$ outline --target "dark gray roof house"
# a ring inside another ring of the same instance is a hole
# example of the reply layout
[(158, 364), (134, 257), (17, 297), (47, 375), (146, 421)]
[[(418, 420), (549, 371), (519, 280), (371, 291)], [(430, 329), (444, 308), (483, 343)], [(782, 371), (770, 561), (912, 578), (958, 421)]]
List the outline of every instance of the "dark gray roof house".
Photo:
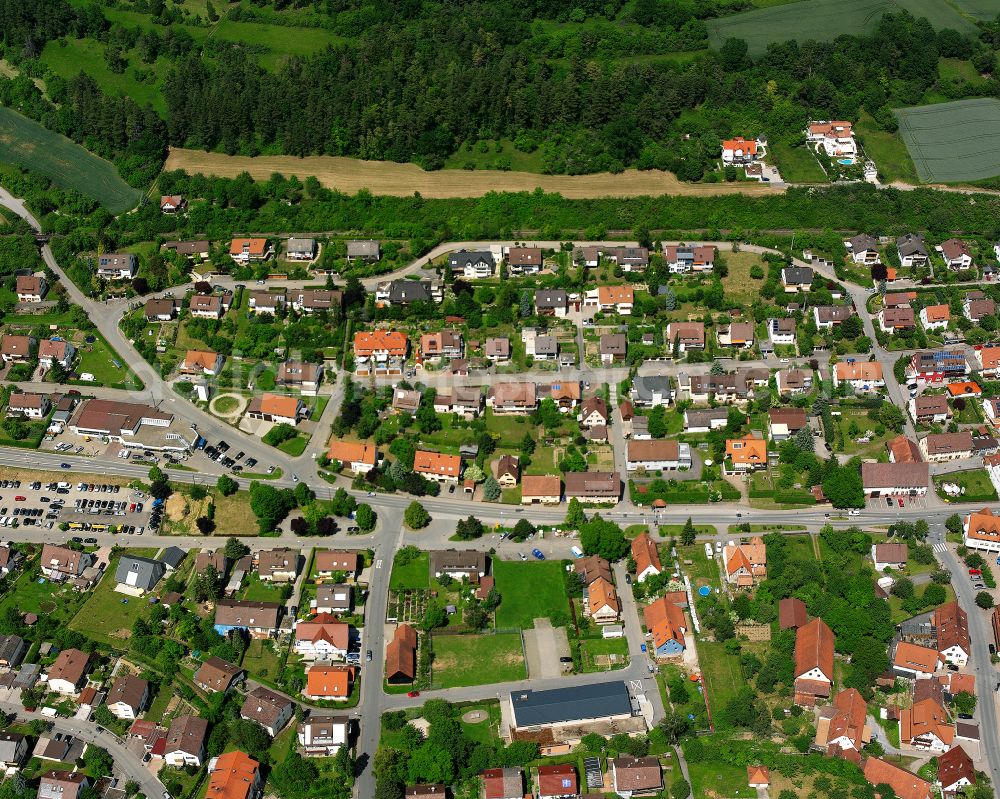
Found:
[(535, 337), (534, 346), (535, 356), (555, 357), (558, 353), (558, 342), (555, 336), (547, 335), (541, 335)]
[(567, 307), (568, 297), (566, 290), (556, 289), (544, 289), (535, 291), (534, 296), (536, 309), (540, 310), (547, 309), (564, 309)]
[(124, 555), (119, 562), (115, 577), (118, 585), (144, 592), (152, 590), (166, 572), (166, 567), (161, 561), (130, 555)]
[(389, 288), (389, 300), (391, 304), (404, 304), (416, 302), (433, 302), (434, 300), (430, 281), (422, 280), (393, 280)]
[(0, 665), (13, 668), (19, 666), (23, 660), (27, 651), (27, 645), (22, 637), (15, 635), (0, 636)]
[(511, 705), (515, 727), (520, 728), (632, 715), (632, 704), (627, 685), (621, 681), (610, 682), (544, 690), (522, 690), (511, 692)]
[(642, 405), (665, 404), (671, 400), (673, 393), (670, 378), (665, 375), (650, 375), (644, 376), (636, 375), (633, 381), (631, 394), (634, 401)]
[(165, 565), (168, 570), (173, 571), (182, 563), (187, 553), (178, 547), (172, 546), (163, 550), (160, 554), (158, 559)]
[(897, 247), (900, 257), (912, 256), (915, 255), (927, 257), (929, 254), (922, 234), (907, 233), (897, 239)]
[(878, 247), (878, 241), (873, 237), (867, 234), (860, 234), (850, 239), (847, 242), (853, 253), (859, 253), (877, 249)]
[(349, 240), (347, 243), (347, 257), (349, 261), (357, 259), (374, 262), (380, 260), (380, 242), (375, 240)]
[(489, 251), (459, 251), (451, 254), (449, 258), (449, 264), (453, 270), (464, 270), (466, 266), (477, 267), (481, 265), (485, 268), (488, 267), (491, 271), (495, 266), (495, 260)]
[(813, 279), (813, 269), (806, 267), (797, 267), (791, 266), (782, 269), (782, 283), (787, 286), (793, 285), (798, 286), (811, 286)]

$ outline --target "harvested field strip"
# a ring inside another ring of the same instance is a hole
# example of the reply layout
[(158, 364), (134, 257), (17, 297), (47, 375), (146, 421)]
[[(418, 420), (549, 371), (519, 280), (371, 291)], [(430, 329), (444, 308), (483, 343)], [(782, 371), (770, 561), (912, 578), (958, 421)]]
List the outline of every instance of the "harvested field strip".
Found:
[(10, 109), (0, 107), (0, 162), (14, 163), (45, 176), (61, 187), (75, 190), (98, 201), (112, 213), (118, 214), (135, 206), (141, 196), (141, 192), (127, 185), (121, 178), (112, 164), (89, 152), (69, 139), (51, 131)]
[(483, 196), (491, 192), (532, 191), (539, 187), (548, 192), (556, 192), (569, 199), (671, 195), (713, 196), (737, 193), (760, 195), (782, 191), (760, 183), (704, 184), (681, 183), (671, 172), (627, 170), (619, 174), (604, 173), (578, 176), (545, 175), (521, 172), (447, 170), (428, 172), (414, 164), (358, 160), (344, 157), (316, 156), (301, 158), (290, 156), (241, 157), (186, 149), (171, 149), (165, 170), (183, 169), (188, 172), (220, 177), (234, 177), (245, 171), (257, 180), (268, 180), (275, 172), (304, 179), (313, 175), (326, 187), (348, 193), (366, 189), (377, 195), (410, 196), (417, 190), (426, 198), (440, 199)]
[(899, 121), (899, 132), (907, 147), (921, 180), (928, 182), (957, 182), (978, 180), (1000, 175), (1000, 101), (992, 98), (979, 98), (926, 106), (897, 109), (895, 113)]

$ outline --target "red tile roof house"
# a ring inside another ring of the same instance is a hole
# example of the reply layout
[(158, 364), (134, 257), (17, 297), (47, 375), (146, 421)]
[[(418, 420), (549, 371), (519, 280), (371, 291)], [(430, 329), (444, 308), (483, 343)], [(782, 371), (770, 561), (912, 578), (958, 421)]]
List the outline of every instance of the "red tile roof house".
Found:
[(358, 552), (352, 552), (323, 550), (316, 553), (314, 559), (314, 566), (318, 578), (331, 579), (335, 573), (345, 573), (349, 579), (355, 578), (360, 570), (361, 561)]
[(37, 349), (37, 341), (33, 337), (27, 336), (5, 335), (0, 343), (0, 355), (5, 363), (18, 363), (30, 361)]
[(576, 767), (572, 764), (567, 764), (539, 766), (537, 770), (537, 787), (538, 799), (576, 799), (579, 793), (579, 782)]
[(160, 197), (160, 209), (163, 214), (174, 214), (185, 209), (187, 205), (186, 199), (181, 195), (165, 195)]
[(822, 619), (816, 618), (797, 630), (795, 652), (794, 686), (796, 703), (808, 707), (815, 705), (818, 698), (829, 697), (833, 681), (834, 636), (828, 625)]
[(16, 293), (19, 302), (28, 303), (40, 303), (45, 295), (47, 288), (46, 281), (41, 277), (33, 275), (22, 275), (17, 277), (16, 284)]
[(482, 772), (483, 792), (483, 799), (524, 799), (523, 778), (521, 769), (517, 767), (487, 769)]
[(75, 695), (85, 684), (90, 665), (90, 657), (87, 653), (72, 648), (61, 651), (53, 664), (49, 667), (47, 683), (50, 690), (67, 695)]
[(947, 751), (953, 741), (955, 730), (954, 726), (949, 720), (946, 710), (940, 702), (932, 698), (926, 698), (900, 711), (899, 725), (900, 729), (900, 742), (904, 746), (941, 753)]
[(32, 393), (11, 393), (8, 403), (8, 414), (20, 414), (29, 419), (43, 419), (47, 414), (50, 408), (50, 401), (46, 395)]
[(904, 543), (876, 543), (871, 546), (871, 555), (877, 572), (883, 572), (886, 568), (898, 570), (905, 568), (908, 560), (908, 546)]
[(163, 759), (166, 764), (177, 767), (189, 765), (200, 766), (205, 755), (205, 745), (208, 729), (208, 722), (204, 719), (194, 716), (187, 715), (175, 717), (170, 724), (166, 737)]
[(295, 629), (294, 651), (309, 660), (345, 660), (350, 644), (350, 625), (341, 621), (334, 615), (327, 613), (320, 613), (309, 620), (297, 622)]
[(866, 726), (867, 706), (861, 694), (855, 689), (851, 688), (838, 693), (835, 697), (832, 705), (825, 707), (821, 710), (817, 727), (816, 744), (826, 748), (827, 754), (859, 762), (862, 747), (871, 740), (871, 730)]
[(938, 651), (947, 663), (963, 668), (967, 664), (971, 651), (971, 645), (968, 627), (968, 616), (955, 600), (935, 609), (932, 614), (931, 621), (937, 632)]
[(193, 317), (211, 319), (216, 320), (221, 319), (228, 309), (228, 304), (221, 295), (194, 294), (191, 298), (189, 304), (189, 311)]
[(48, 369), (57, 363), (68, 371), (72, 366), (76, 350), (74, 346), (68, 341), (47, 339), (39, 342), (38, 357), (41, 366)]
[(209, 780), (205, 795), (206, 799), (257, 799), (261, 796), (262, 780), (258, 762), (239, 750), (224, 753), (213, 759), (209, 765)]
[(806, 604), (801, 600), (793, 597), (780, 600), (779, 605), (779, 625), (781, 629), (791, 629), (800, 627), (805, 625), (808, 621)]
[(752, 788), (767, 788), (770, 784), (770, 776), (768, 768), (760, 765), (748, 765), (747, 770), (748, 786)]
[(253, 721), (261, 725), (272, 737), (282, 730), (294, 714), (295, 705), (290, 699), (262, 686), (258, 686), (248, 694), (246, 699), (241, 708), (241, 719)]
[(662, 773), (658, 759), (654, 757), (646, 757), (638, 758), (630, 756), (619, 757), (609, 760), (614, 791), (623, 796), (653, 796), (662, 789), (663, 785)]
[(187, 374), (210, 375), (214, 376), (219, 374), (224, 363), (224, 356), (216, 352), (195, 350), (187, 350), (186, 355), (179, 368), (180, 372)]
[(932, 785), (908, 771), (878, 758), (870, 757), (863, 762), (863, 770), (866, 780), (873, 786), (884, 784), (890, 785), (898, 799), (931, 799), (933, 792)]
[(956, 746), (938, 757), (938, 780), (945, 798), (950, 799), (967, 787), (976, 784), (977, 780), (974, 764), (969, 756), (961, 746)]
[(973, 260), (969, 246), (965, 242), (958, 239), (953, 238), (945, 241), (936, 248), (942, 256), (948, 269), (959, 270), (969, 269), (973, 265)]
[(949, 305), (944, 304), (926, 306), (920, 311), (919, 316), (922, 325), (925, 330), (930, 331), (947, 329), (951, 318)]
[(266, 260), (271, 254), (271, 248), (267, 239), (261, 238), (234, 238), (231, 242), (229, 254), (237, 263), (247, 263)]
[(972, 457), (972, 433), (967, 430), (962, 432), (950, 433), (930, 434), (917, 442), (925, 461), (930, 462), (942, 462)]
[(647, 531), (636, 537), (631, 544), (631, 553), (636, 565), (636, 581), (642, 584), (649, 576), (659, 575), (663, 570), (656, 545)]
[(414, 457), (414, 464), (413, 469), (416, 473), (439, 482), (457, 483), (461, 475), (461, 457), (456, 455), (450, 455), (421, 450), (417, 450)]

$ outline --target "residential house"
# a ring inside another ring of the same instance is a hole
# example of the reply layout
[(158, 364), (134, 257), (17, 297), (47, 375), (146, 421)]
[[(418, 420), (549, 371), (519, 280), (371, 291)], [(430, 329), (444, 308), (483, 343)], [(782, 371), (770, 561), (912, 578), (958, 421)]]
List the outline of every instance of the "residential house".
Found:
[(816, 743), (830, 755), (858, 762), (862, 747), (870, 741), (872, 736), (871, 730), (866, 723), (868, 706), (859, 691), (853, 687), (837, 693), (831, 706), (825, 707), (820, 711), (816, 734)]
[(728, 410), (724, 408), (716, 408), (712, 409), (687, 409), (684, 413), (684, 431), (690, 433), (701, 433), (726, 427), (728, 418)]
[(285, 256), (286, 260), (297, 261), (311, 261), (315, 259), (317, 254), (317, 245), (315, 239), (311, 238), (299, 238), (293, 237), (286, 240), (285, 251)]
[(330, 460), (338, 462), (352, 471), (356, 474), (365, 474), (375, 467), (377, 462), (377, 449), (373, 444), (336, 440), (332, 440), (326, 455)]
[(51, 581), (61, 581), (75, 578), (81, 575), (84, 570), (93, 563), (93, 554), (83, 552), (52, 544), (44, 544), (39, 564), (41, 573)]
[(338, 290), (316, 289), (300, 289), (292, 297), (291, 302), (293, 310), (308, 315), (319, 313), (339, 312), (343, 305), (343, 292)]
[(859, 264), (870, 266), (880, 263), (879, 242), (873, 237), (866, 234), (861, 234), (844, 242), (847, 249), (853, 262)]
[(276, 385), (285, 387), (298, 389), (305, 396), (316, 396), (324, 375), (324, 368), (322, 364), (310, 363), (295, 361), (285, 361), (279, 367), (276, 377)]
[(717, 338), (720, 346), (731, 346), (740, 349), (748, 349), (753, 347), (754, 341), (754, 324), (747, 322), (732, 322), (727, 326), (718, 328)]
[(241, 600), (221, 600), (216, 605), (214, 629), (225, 637), (231, 630), (245, 630), (254, 638), (263, 638), (276, 636), (282, 607), (279, 603)]
[(135, 277), (138, 271), (138, 260), (136, 255), (131, 253), (108, 253), (99, 256), (98, 261), (97, 276), (102, 279), (112, 281), (131, 279)]
[(39, 420), (45, 418), (51, 408), (48, 396), (40, 394), (15, 392), (10, 395), (7, 409), (8, 415), (21, 415), (28, 419)]
[(157, 299), (153, 298), (146, 301), (144, 308), (144, 314), (147, 322), (151, 323), (171, 321), (176, 317), (179, 306), (178, 301), (171, 299)]
[(823, 330), (831, 330), (836, 326), (842, 323), (854, 315), (854, 310), (852, 306), (846, 305), (822, 305), (824, 306), (813, 306), (813, 314), (815, 323), (818, 329)]
[(942, 664), (943, 659), (938, 650), (901, 640), (896, 643), (891, 662), (893, 671), (899, 676), (910, 679), (922, 679), (931, 677)]
[(150, 687), (147, 681), (136, 676), (125, 674), (116, 678), (105, 699), (105, 706), (119, 719), (135, 720), (138, 716), (148, 705), (150, 698)]
[(540, 334), (533, 328), (529, 328), (522, 331), (522, 340), (525, 346), (525, 354), (535, 360), (542, 361), (553, 361), (557, 359), (559, 352), (559, 346), (558, 341), (554, 335)]
[(393, 685), (397, 684), (412, 683), (416, 675), (416, 666), (417, 634), (414, 628), (407, 624), (398, 624), (393, 636), (386, 649), (385, 677), (388, 684)]
[(288, 296), (285, 288), (275, 290), (254, 290), (249, 293), (248, 306), (248, 312), (256, 314), (268, 314), (275, 316), (286, 309), (288, 304)]
[(621, 796), (626, 797), (656, 795), (663, 787), (663, 780), (659, 760), (655, 757), (636, 757), (627, 755), (609, 759), (610, 770), (613, 790)]
[(538, 405), (538, 397), (535, 383), (519, 382), (517, 383), (499, 383), (491, 385), (486, 398), (486, 405), (493, 410), (495, 414), (517, 414), (524, 415), (532, 413)]
[(232, 259), (238, 263), (245, 264), (264, 261), (272, 254), (270, 243), (266, 238), (233, 238), (231, 242), (229, 252)]
[(422, 450), (417, 450), (414, 457), (413, 471), (429, 479), (447, 483), (457, 483), (461, 474), (461, 457), (457, 455), (450, 455)]
[(917, 298), (917, 293), (913, 291), (886, 293), (883, 298), (883, 307), (888, 308), (909, 307)]
[(793, 436), (809, 424), (805, 409), (790, 407), (781, 407), (779, 408), (769, 408), (768, 413), (768, 433), (770, 438), (775, 441), (781, 441)]
[(521, 504), (558, 504), (561, 500), (562, 493), (561, 480), (558, 475), (524, 475), (521, 480)]
[(945, 708), (935, 699), (927, 698), (916, 702), (911, 707), (900, 709), (899, 717), (900, 743), (904, 746), (940, 753), (947, 751), (954, 737), (954, 725), (949, 722)]
[(422, 392), (415, 390), (405, 389), (397, 386), (393, 391), (391, 406), (394, 411), (415, 415), (420, 405), (422, 398)]
[(463, 338), (460, 332), (451, 330), (446, 330), (438, 332), (422, 334), (420, 338), (420, 351), (422, 358), (426, 361), (439, 361), (444, 358), (461, 358), (464, 352)]
[(152, 590), (166, 573), (166, 565), (161, 561), (143, 557), (126, 554), (120, 558), (115, 575), (116, 591), (136, 596), (140, 596)]
[(253, 397), (246, 411), (246, 416), (250, 419), (258, 420), (280, 424), (288, 424), (296, 427), (300, 420), (308, 416), (309, 409), (299, 397), (270, 393), (265, 393)]
[(972, 435), (969, 430), (952, 433), (930, 434), (917, 442), (925, 461), (930, 462), (942, 462), (972, 457)]
[(294, 651), (307, 660), (345, 660), (350, 647), (350, 625), (341, 621), (329, 613), (320, 613), (307, 621), (298, 621), (295, 626)]
[(446, 575), (457, 581), (467, 580), (470, 584), (478, 584), (481, 578), (486, 576), (488, 569), (487, 554), (473, 550), (457, 550), (451, 549), (431, 551), (429, 559), (429, 567), (431, 575), (436, 579)]
[(663, 244), (663, 250), (664, 260), (670, 274), (713, 272), (716, 253), (716, 248), (711, 245), (691, 245), (679, 244), (673, 245)]
[(49, 690), (66, 695), (76, 695), (85, 684), (87, 673), (90, 667), (90, 655), (75, 648), (71, 648), (60, 651), (54, 663), (49, 667), (47, 683)]
[(181, 195), (163, 195), (160, 199), (160, 209), (162, 214), (175, 214), (179, 212), (183, 212), (187, 206), (187, 200)]
[(537, 767), (537, 791), (538, 799), (578, 799), (579, 793), (579, 786), (577, 770), (575, 765), (570, 763), (555, 765), (542, 765)]
[(632, 557), (635, 563), (635, 578), (638, 583), (644, 582), (648, 577), (661, 574), (663, 570), (656, 545), (647, 530), (632, 540), (631, 547)]
[(33, 359), (37, 350), (37, 342), (35, 338), (29, 336), (15, 335), (4, 335), (0, 344), (0, 357), (7, 363), (26, 363)]
[(460, 251), (449, 255), (449, 265), (454, 274), (462, 274), (465, 278), (476, 279), (484, 279), (492, 276), (496, 266), (496, 262), (492, 253), (488, 251)]
[(316, 586), (316, 597), (313, 609), (317, 614), (328, 614), (349, 613), (353, 606), (353, 588), (346, 584), (323, 583)]
[(444, 292), (443, 282), (439, 280), (420, 280), (398, 279), (397, 280), (382, 282), (377, 285), (375, 295), (376, 303), (392, 305), (409, 305), (417, 302), (430, 303), (439, 303), (443, 300)]
[(224, 362), (224, 356), (216, 352), (195, 350), (187, 350), (185, 357), (180, 366), (180, 371), (185, 374), (193, 374), (209, 376), (217, 376), (221, 370)]
[(731, 461), (733, 469), (738, 473), (759, 470), (767, 467), (767, 442), (763, 439), (756, 438), (750, 433), (739, 439), (726, 439), (726, 458)]
[(581, 402), (580, 411), (578, 417), (581, 427), (588, 429), (600, 425), (607, 425), (609, 421), (609, 416), (607, 404), (603, 398), (599, 397), (591, 397)]
[(610, 248), (603, 251), (603, 257), (620, 267), (624, 272), (629, 273), (636, 271), (643, 271), (649, 266), (649, 252), (647, 247), (618, 246), (620, 247)]
[(752, 163), (757, 159), (758, 146), (756, 140), (748, 140), (741, 136), (728, 140), (722, 140), (722, 160), (724, 165), (747, 165)]
[(206, 799), (258, 799), (262, 795), (263, 781), (259, 768), (259, 763), (240, 750), (224, 752), (210, 762), (208, 783), (205, 795)]
[(0, 767), (7, 769), (19, 769), (27, 759), (29, 751), (29, 742), (27, 736), (21, 733), (4, 731), (0, 733)]
[(208, 721), (197, 716), (175, 716), (167, 732), (166, 743), (163, 753), (163, 762), (170, 766), (174, 766), (180, 768), (186, 766), (200, 766), (205, 756), (205, 741), (208, 737)]
[(748, 588), (765, 579), (767, 575), (767, 569), (766, 546), (760, 537), (754, 535), (747, 544), (730, 544), (723, 547), (723, 569), (728, 582), (740, 588)]
[(297, 549), (285, 548), (278, 548), (273, 550), (260, 550), (257, 555), (257, 572), (260, 580), (272, 583), (293, 583), (298, 574), (301, 557), (300, 553)]
[(814, 276), (813, 268), (805, 267), (786, 266), (781, 271), (781, 281), (786, 293), (808, 292), (811, 288)]
[[(879, 313), (878, 317), (880, 329), (884, 332), (893, 333), (903, 330), (911, 330), (915, 329), (915, 315), (913, 309), (908, 306), (901, 306), (899, 307), (885, 307)], [(923, 324), (923, 311), (921, 311), (921, 320)]]
[(350, 720), (347, 716), (317, 715), (311, 713), (306, 719), (299, 723), (297, 730), (297, 739), (304, 755), (314, 757), (330, 757), (335, 756), (341, 747), (349, 744)]
[(307, 699), (318, 700), (347, 701), (350, 697), (357, 672), (357, 667), (349, 665), (336, 665), (317, 663), (308, 668), (306, 674), (306, 684), (303, 694)]
[(673, 401), (674, 393), (670, 378), (665, 375), (650, 375), (644, 376), (636, 374), (633, 378), (630, 394), (631, 399), (634, 404), (641, 407), (654, 407), (660, 405), (668, 405)]
[(590, 555), (577, 559), (573, 561), (573, 569), (582, 584), (585, 586), (589, 585), (597, 579), (602, 578), (609, 582), (613, 580), (610, 563), (605, 559), (596, 555)]
[(349, 240), (346, 244), (346, 256), (349, 263), (360, 261), (367, 263), (374, 263), (380, 261), (380, 242), (376, 240)]
[(601, 576), (586, 587), (586, 594), (585, 601), (588, 615), (596, 624), (608, 624), (618, 622), (621, 610), (620, 602), (613, 584)]
[(609, 364), (623, 362), (625, 361), (627, 349), (627, 339), (625, 334), (604, 334), (600, 336), (599, 345), (599, 351), (600, 359), (602, 364)]
[(384, 374), (398, 374), (402, 372), (402, 364), (408, 352), (408, 340), (404, 333), (396, 331), (375, 331), (371, 332), (356, 332), (354, 338), (354, 353), (357, 375)]
[(501, 488), (512, 488), (516, 486), (520, 477), (519, 459), (515, 455), (505, 454), (498, 460), (496, 470), (496, 479)]
[(806, 142), (816, 145), (816, 149), (822, 148), (828, 158), (855, 158), (857, 151), (853, 136), (852, 123), (845, 121), (813, 121), (808, 124), (806, 131)]
[(796, 323), (794, 318), (790, 317), (768, 318), (767, 325), (770, 340), (773, 345), (795, 346), (796, 342)]
[(917, 463), (921, 462), (922, 458), (919, 448), (915, 442), (901, 434), (887, 442), (886, 446), (890, 463)]
[(189, 303), (189, 311), (193, 317), (216, 320), (221, 319), (229, 307), (228, 303), (223, 295), (213, 294), (195, 294), (191, 296)]
[(927, 494), (929, 483), (929, 467), (927, 463), (915, 462), (870, 463), (862, 463), (862, 479), (865, 495), (871, 497), (904, 496), (921, 496)]
[(789, 396), (806, 393), (812, 390), (813, 378), (811, 371), (800, 369), (788, 369), (779, 371), (775, 374), (776, 386), (780, 396)]
[(963, 378), (968, 374), (969, 368), (964, 351), (959, 349), (947, 350), (918, 351), (912, 355), (910, 368), (913, 378), (931, 383)]
[(1000, 374), (1000, 346), (984, 346), (973, 351), (974, 356), (978, 362), (981, 372), (984, 377), (994, 377)]
[(189, 260), (199, 259), (204, 260), (208, 259), (210, 252), (210, 242), (207, 240), (187, 240), (185, 241), (168, 241), (163, 244), (163, 249), (168, 250), (172, 250)]
[(0, 635), (0, 666), (10, 669), (18, 667), (22, 662), (28, 650), (28, 646), (24, 639), (16, 635)]
[(665, 597), (660, 597), (643, 609), (643, 616), (648, 635), (652, 637), (652, 651), (658, 657), (669, 657), (680, 655), (686, 647), (685, 637), (688, 627), (683, 611), (678, 605), (670, 601)]
[(543, 263), (542, 249), (535, 247), (510, 247), (507, 251), (507, 260), (508, 270), (511, 275), (520, 275), (535, 274), (541, 270)]
[(193, 678), (196, 685), (208, 693), (225, 693), (244, 679), (245, 674), (241, 668), (218, 657), (212, 656), (201, 663)]
[(897, 238), (897, 251), (901, 266), (906, 267), (922, 267), (927, 265), (929, 260), (929, 253), (926, 246), (923, 234), (908, 233)]
[(619, 472), (568, 472), (563, 476), (566, 499), (576, 498), (582, 502), (603, 503), (617, 503), (621, 495), (621, 480)]
[(968, 795), (966, 789), (977, 784), (976, 770), (972, 760), (962, 746), (956, 745), (942, 754), (938, 755), (937, 764), (938, 783), (945, 799), (954, 799), (959, 795)]
[(906, 567), (908, 560), (908, 548), (905, 543), (893, 542), (872, 544), (871, 549), (871, 555), (876, 572), (882, 572), (886, 569), (902, 570)]
[(78, 799), (82, 791), (90, 786), (91, 780), (85, 773), (77, 771), (51, 770), (41, 774), (37, 793), (37, 799)]
[(923, 395), (911, 399), (909, 403), (910, 414), (917, 424), (939, 424), (946, 423), (952, 414), (946, 397), (942, 395)]
[(634, 290), (632, 286), (624, 285), (617, 286), (600, 286), (587, 292), (584, 298), (584, 306), (596, 306), (602, 313), (609, 313), (623, 315), (631, 315), (634, 304)]
[(47, 283), (43, 277), (34, 275), (20, 275), (16, 278), (15, 291), (17, 296), (18, 302), (25, 303), (41, 303), (47, 290)]
[(536, 313), (540, 316), (545, 316), (566, 317), (568, 306), (568, 296), (566, 291), (559, 289), (539, 289), (534, 292), (534, 298)]
[(981, 291), (971, 291), (966, 294), (963, 303), (963, 314), (966, 318), (975, 323), (979, 323), (985, 316), (996, 316), (996, 305), (994, 300), (985, 296)]
[(524, 799), (523, 776), (520, 767), (488, 768), (480, 774), (483, 788), (482, 799)]
[(937, 632), (937, 645), (938, 651), (946, 663), (962, 668), (966, 665), (971, 654), (971, 645), (968, 627), (968, 615), (955, 600), (935, 609), (931, 616), (931, 623)]
[(995, 427), (1000, 426), (1000, 399), (996, 398), (983, 399), (983, 409), (987, 419)]
[(705, 333), (704, 322), (671, 322), (667, 327), (667, 342), (679, 355), (691, 350), (705, 350)]
[(647, 472), (654, 472), (664, 470), (690, 469), (692, 465), (691, 447), (689, 443), (679, 442), (675, 439), (639, 440), (633, 438), (626, 443), (626, 465), (628, 471), (643, 470)]
[(801, 599), (791, 597), (779, 600), (779, 625), (780, 629), (796, 629), (805, 625), (808, 620), (806, 605)]
[(760, 765), (747, 765), (747, 772), (748, 786), (754, 790), (767, 789), (770, 785), (770, 773), (768, 768)]
[(816, 618), (797, 629), (795, 649), (794, 687), (796, 704), (807, 706), (814, 706), (817, 699), (829, 697), (833, 681), (834, 636), (828, 625), (821, 618)]
[(871, 785), (876, 786), (884, 784), (889, 786), (900, 799), (931, 799), (933, 790), (931, 785), (907, 770), (876, 757), (868, 757), (863, 762), (862, 768), (865, 778)]
[(44, 339), (39, 342), (38, 355), (40, 365), (46, 369), (50, 369), (57, 364), (67, 371), (71, 371), (76, 351), (72, 343), (62, 339)]
[(845, 381), (850, 386), (857, 392), (864, 392), (875, 391), (885, 386), (882, 365), (879, 361), (841, 361), (835, 364), (833, 372), (833, 383), (835, 388)]
[(471, 387), (458, 387), (438, 391), (434, 400), (434, 410), (439, 413), (455, 413), (468, 418), (476, 417), (483, 409), (483, 396), (478, 386)]
[(967, 243), (958, 239), (952, 238), (944, 241), (936, 249), (940, 252), (947, 267), (953, 270), (963, 270), (971, 268), (973, 264), (973, 260), (970, 248)]
[(919, 316), (921, 324), (926, 331), (942, 330), (947, 329), (950, 319), (950, 307), (946, 304), (931, 305), (921, 309)]
[(510, 339), (506, 337), (491, 337), (486, 340), (484, 347), (484, 353), (487, 359), (493, 363), (499, 365), (509, 363), (511, 355)]

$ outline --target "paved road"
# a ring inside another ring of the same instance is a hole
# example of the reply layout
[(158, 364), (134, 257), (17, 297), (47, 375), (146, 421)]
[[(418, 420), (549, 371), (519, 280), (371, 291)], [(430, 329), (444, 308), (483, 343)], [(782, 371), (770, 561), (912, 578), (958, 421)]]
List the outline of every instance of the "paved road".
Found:
[(5, 702), (0, 704), (0, 708), (6, 713), (16, 714), (20, 719), (45, 721), (52, 723), (54, 731), (70, 734), (77, 738), (97, 745), (107, 750), (114, 758), (116, 772), (121, 772), (127, 780), (132, 780), (140, 786), (140, 793), (145, 795), (148, 799), (159, 799), (167, 793), (162, 783), (152, 774), (135, 754), (126, 747), (122, 741), (109, 731), (99, 732), (97, 724), (78, 719), (52, 718), (46, 717), (36, 712), (28, 712), (19, 704)]

